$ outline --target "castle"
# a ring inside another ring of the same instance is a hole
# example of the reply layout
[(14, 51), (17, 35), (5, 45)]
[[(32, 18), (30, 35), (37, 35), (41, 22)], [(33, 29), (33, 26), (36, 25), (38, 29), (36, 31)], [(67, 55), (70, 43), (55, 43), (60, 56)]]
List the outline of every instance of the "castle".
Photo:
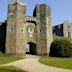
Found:
[(67, 37), (71, 39), (72, 39), (72, 22), (66, 21), (65, 21), (61, 24), (57, 25), (53, 27), (53, 34), (59, 36)]
[(50, 7), (45, 4), (37, 4), (34, 10), (33, 15), (34, 16), (26, 16), (26, 4), (19, 1), (17, 1), (9, 3), (8, 8), (8, 13), (6, 25), (6, 33), (5, 48), (5, 53), (11, 55), (25, 55), (26, 53), (38, 55), (42, 55), (49, 54), (50, 46), (53, 40), (52, 36), (52, 32), (51, 17), (51, 12)]
[(0, 51), (9, 55), (18, 55), (22, 56), (27, 54), (25, 53), (36, 55), (49, 55), (50, 49), (51, 44), (53, 40), (53, 34), (55, 35), (67, 37), (72, 38), (72, 28), (71, 30), (72, 26), (70, 22), (66, 21), (63, 23), (59, 25), (55, 26), (52, 29), (51, 20), (51, 9), (48, 5), (44, 4), (37, 4), (34, 10), (33, 15), (34, 16), (26, 16), (26, 4), (21, 2), (17, 0), (13, 2), (11, 2), (9, 3), (8, 8), (7, 20), (5, 22), (1, 23), (0, 24)]

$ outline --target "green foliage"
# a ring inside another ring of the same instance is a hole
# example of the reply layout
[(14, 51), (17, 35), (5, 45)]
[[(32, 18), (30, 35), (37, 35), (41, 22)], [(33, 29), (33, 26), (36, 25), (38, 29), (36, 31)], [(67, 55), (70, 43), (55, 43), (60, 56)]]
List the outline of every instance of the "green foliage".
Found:
[(3, 67), (0, 67), (0, 72), (25, 72), (27, 71), (23, 71), (15, 67), (11, 66), (7, 66)]
[(72, 57), (72, 43), (67, 39), (55, 39), (51, 45), (50, 52), (50, 56), (57, 57)]
[(62, 58), (56, 57), (58, 58), (54, 57), (42, 56), (39, 60), (39, 62), (46, 65), (51, 66), (62, 68), (68, 69), (72, 69), (72, 58)]

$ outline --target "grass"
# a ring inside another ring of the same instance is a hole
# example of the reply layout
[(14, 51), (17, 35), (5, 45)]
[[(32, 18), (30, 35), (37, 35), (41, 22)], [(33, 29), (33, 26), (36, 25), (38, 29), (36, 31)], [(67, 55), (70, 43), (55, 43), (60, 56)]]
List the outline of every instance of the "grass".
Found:
[(18, 60), (23, 59), (21, 57), (17, 56), (10, 56), (0, 53), (0, 64), (4, 64), (12, 62)]
[(39, 61), (44, 64), (47, 65), (56, 67), (68, 69), (72, 69), (72, 58), (60, 58), (50, 57), (44, 56), (42, 57), (41, 57)]
[(3, 66), (5, 67), (0, 67), (0, 72), (27, 72), (25, 71), (24, 71), (12, 66)]

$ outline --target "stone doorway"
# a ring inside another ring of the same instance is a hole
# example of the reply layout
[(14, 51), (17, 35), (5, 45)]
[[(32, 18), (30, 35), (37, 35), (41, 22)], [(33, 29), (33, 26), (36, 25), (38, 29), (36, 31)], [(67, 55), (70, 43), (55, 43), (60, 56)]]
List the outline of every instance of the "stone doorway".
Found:
[(29, 54), (36, 55), (36, 44), (32, 42), (28, 42), (26, 46), (26, 54)]

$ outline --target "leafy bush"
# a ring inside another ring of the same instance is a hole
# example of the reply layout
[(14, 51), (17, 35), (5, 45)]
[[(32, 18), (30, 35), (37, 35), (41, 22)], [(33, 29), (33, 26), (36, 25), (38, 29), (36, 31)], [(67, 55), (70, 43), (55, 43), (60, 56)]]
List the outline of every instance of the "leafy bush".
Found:
[(49, 55), (55, 57), (72, 57), (72, 44), (69, 40), (65, 39), (55, 39), (53, 43), (51, 44), (50, 53)]

